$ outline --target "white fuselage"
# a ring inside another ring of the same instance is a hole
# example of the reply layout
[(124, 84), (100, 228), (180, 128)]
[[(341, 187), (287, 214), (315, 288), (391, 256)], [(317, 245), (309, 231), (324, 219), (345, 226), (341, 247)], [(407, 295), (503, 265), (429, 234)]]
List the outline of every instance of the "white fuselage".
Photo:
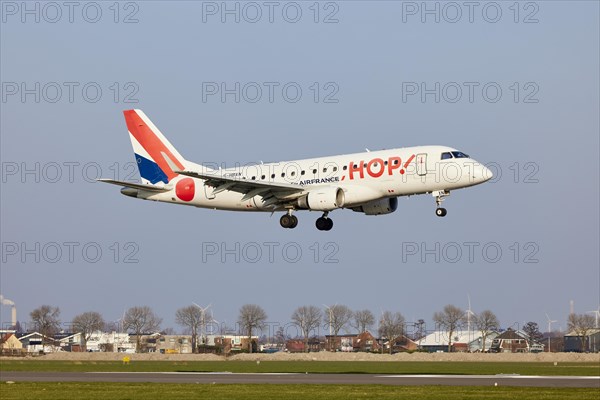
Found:
[[(373, 201), (394, 197), (454, 190), (483, 183), (492, 177), (492, 173), (483, 165), (465, 155), (455, 158), (442, 159), (442, 153), (461, 153), (452, 148), (441, 146), (418, 146), (402, 148), (273, 163), (267, 163), (233, 168), (213, 170), (194, 163), (195, 168), (206, 174), (232, 179), (270, 183), (294, 184), (302, 187), (306, 193), (324, 186), (341, 188), (344, 192), (345, 198), (343, 208), (353, 208)], [(195, 189), (188, 200), (183, 201), (175, 195), (175, 186), (178, 180), (191, 178), (179, 176), (168, 184), (174, 188), (170, 191), (158, 193), (141, 190), (136, 197), (150, 200), (190, 205), (203, 208), (244, 211), (273, 211), (272, 207), (264, 204), (261, 195), (244, 200), (244, 194), (226, 190), (213, 194), (214, 188), (205, 184), (203, 179), (193, 178)]]

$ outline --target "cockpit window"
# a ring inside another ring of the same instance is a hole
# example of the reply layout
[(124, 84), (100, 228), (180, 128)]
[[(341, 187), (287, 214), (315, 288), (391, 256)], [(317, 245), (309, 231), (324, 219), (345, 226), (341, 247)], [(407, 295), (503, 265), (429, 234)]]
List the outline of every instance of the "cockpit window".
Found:
[(443, 160), (447, 159), (451, 159), (452, 158), (452, 154), (449, 152), (445, 152), (441, 154), (441, 159)]
[(469, 158), (469, 156), (459, 151), (453, 151), (452, 153), (455, 158)]

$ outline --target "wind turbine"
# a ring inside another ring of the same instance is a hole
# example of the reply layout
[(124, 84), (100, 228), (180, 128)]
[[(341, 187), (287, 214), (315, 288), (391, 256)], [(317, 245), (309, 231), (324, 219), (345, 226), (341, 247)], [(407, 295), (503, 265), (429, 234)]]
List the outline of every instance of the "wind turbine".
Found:
[(337, 302), (336, 304), (332, 306), (328, 306), (324, 304), (323, 305), (328, 311), (329, 317), (328, 321), (329, 329), (329, 336), (330, 352), (332, 347), (331, 343), (333, 330), (333, 309), (337, 306)]
[(547, 318), (548, 326), (548, 352), (551, 352), (551, 324), (557, 322), (557, 320), (551, 320), (548, 314), (546, 312), (545, 314)]
[(548, 329), (547, 331), (549, 334), (552, 330), (551, 329), (551, 324), (557, 322), (557, 320), (551, 320), (548, 314), (546, 312), (545, 314), (547, 318), (548, 325)]
[(597, 310), (591, 311), (586, 312), (588, 313), (595, 314), (595, 328), (600, 328), (599, 324), (600, 314), (600, 305)]
[(468, 300), (468, 309), (466, 310), (467, 320), (467, 324), (468, 340), (469, 344), (471, 341), (471, 315), (475, 316), (475, 314), (471, 309), (471, 303), (470, 296), (471, 295), (467, 294)]
[[(210, 308), (212, 304), (207, 305), (206, 307), (202, 307), (196, 303), (194, 301), (193, 304), (194, 305), (199, 308), (201, 312), (200, 325), (200, 333), (201, 339), (203, 344), (206, 344), (205, 332), (206, 320), (206, 311)], [(211, 320), (208, 322), (212, 322), (212, 313), (211, 316)]]

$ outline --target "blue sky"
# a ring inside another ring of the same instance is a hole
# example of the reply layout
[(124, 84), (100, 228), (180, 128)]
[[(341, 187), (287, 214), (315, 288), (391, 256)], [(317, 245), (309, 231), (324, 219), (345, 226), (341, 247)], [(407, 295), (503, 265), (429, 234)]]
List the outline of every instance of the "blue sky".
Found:
[[(220, 2), (123, 1), (116, 10), (112, 2), (78, 3), (73, 10), (48, 8), (42, 3), (23, 3), (3, 1), (0, 45), (2, 93), (0, 116), (2, 176), (0, 292), (17, 304), (20, 321), (26, 322), (30, 311), (43, 303), (60, 306), (65, 322), (82, 311), (98, 310), (109, 320), (117, 320), (128, 306), (149, 305), (165, 320), (163, 326), (175, 328), (174, 311), (193, 302), (212, 305), (216, 319), (232, 326), (243, 303), (261, 304), (273, 323), (287, 324), (293, 309), (301, 305), (345, 304), (354, 309), (400, 311), (409, 322), (423, 317), (432, 330), (431, 315), (450, 303), (466, 309), (469, 294), (474, 312), (492, 309), (505, 327), (533, 320), (546, 330), (546, 312), (564, 329), (571, 299), (577, 313), (597, 309), (600, 303), (599, 238), (599, 6), (597, 2), (478, 2), (471, 9), (429, 1), (427, 14), (420, 2), (362, 1), (314, 2), (276, 2), (271, 9), (262, 3), (227, 2), (228, 14)], [(228, 164), (294, 159), (424, 144), (441, 144), (457, 148), (494, 168), (497, 178), (483, 185), (454, 192), (446, 202), (448, 217), (436, 218), (431, 196), (401, 198), (395, 214), (370, 218), (347, 210), (332, 212), (336, 227), (326, 234), (313, 228), (317, 213), (299, 212), (300, 225), (295, 230), (281, 230), (276, 214), (221, 212), (138, 201), (120, 195), (117, 188), (93, 182), (96, 176), (134, 180), (133, 157), (121, 110), (141, 107), (186, 158), (198, 162)], [(208, 94), (205, 89), (215, 84), (234, 91), (239, 82), (239, 94)], [(4, 325), (10, 318), (10, 307), (2, 306), (0, 319)], [(283, 87), (301, 88), (300, 97)], [(260, 86), (262, 97), (251, 91)], [(269, 100), (268, 85), (275, 88)]]

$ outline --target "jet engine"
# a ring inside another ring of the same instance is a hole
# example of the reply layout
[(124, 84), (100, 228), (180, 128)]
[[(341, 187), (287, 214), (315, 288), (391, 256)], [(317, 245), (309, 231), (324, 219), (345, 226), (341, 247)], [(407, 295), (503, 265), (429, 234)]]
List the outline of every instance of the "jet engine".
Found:
[(319, 211), (330, 211), (344, 206), (345, 199), (344, 190), (338, 187), (326, 186), (313, 189), (307, 194), (297, 199), (298, 207), (302, 209), (307, 209)]

